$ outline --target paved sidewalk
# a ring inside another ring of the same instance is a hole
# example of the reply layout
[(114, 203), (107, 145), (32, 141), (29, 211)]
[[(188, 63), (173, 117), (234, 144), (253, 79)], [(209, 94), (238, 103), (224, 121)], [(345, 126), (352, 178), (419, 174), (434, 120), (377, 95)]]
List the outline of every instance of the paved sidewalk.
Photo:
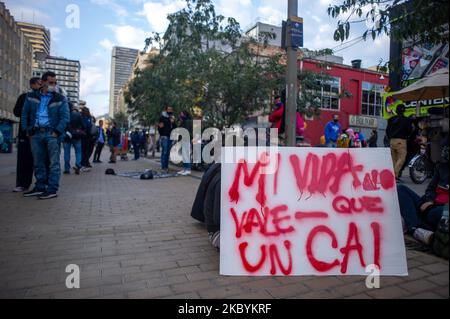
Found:
[[(365, 287), (365, 277), (263, 277), (259, 278), (243, 277), (226, 277), (218, 275), (219, 255), (210, 245), (204, 227), (190, 217), (190, 210), (199, 182), (199, 178), (181, 177), (148, 181), (104, 175), (105, 169), (112, 166), (98, 163), (91, 172), (79, 176), (71, 175), (62, 177), (61, 190), (57, 199), (46, 201), (25, 198), (11, 192), (15, 179), (15, 155), (0, 154), (0, 298), (231, 298), (246, 299), (281, 298), (449, 298), (449, 265), (447, 261), (418, 251), (407, 250), (410, 276), (406, 277), (381, 277), (381, 289), (369, 290)], [(68, 290), (65, 285), (66, 276), (65, 269), (68, 264), (78, 264), (81, 270), (81, 289)], [(146, 159), (138, 161), (120, 162), (113, 168), (117, 171), (124, 172), (156, 167), (156, 163)]]

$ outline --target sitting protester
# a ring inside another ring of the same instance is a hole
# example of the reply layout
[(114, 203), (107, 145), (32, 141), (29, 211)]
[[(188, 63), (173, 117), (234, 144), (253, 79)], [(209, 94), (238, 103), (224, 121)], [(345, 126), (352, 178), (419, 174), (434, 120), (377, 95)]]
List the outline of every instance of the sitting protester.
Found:
[(221, 198), (220, 193), (221, 169), (221, 165), (217, 163), (210, 166), (203, 176), (195, 198), (191, 213), (191, 217), (201, 222), (206, 224), (209, 239), (211, 243), (216, 249), (220, 249), (220, 202)]
[(443, 215), (444, 208), (449, 202), (449, 187), (448, 180), (449, 176), (448, 161), (448, 144), (442, 149), (442, 162), (437, 164), (434, 175), (425, 192), (424, 196), (421, 197), (409, 188), (403, 185), (398, 185), (398, 195), (400, 206), (400, 211), (405, 223), (405, 231), (421, 242), (430, 245), (433, 239), (433, 234), (436, 230), (439, 223)]

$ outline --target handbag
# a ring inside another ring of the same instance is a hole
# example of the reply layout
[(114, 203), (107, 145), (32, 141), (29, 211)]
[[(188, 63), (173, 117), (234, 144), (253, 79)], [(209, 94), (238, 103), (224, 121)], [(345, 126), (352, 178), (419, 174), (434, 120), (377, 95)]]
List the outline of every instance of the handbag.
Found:
[(73, 139), (80, 139), (86, 136), (86, 132), (82, 129), (79, 128), (71, 130), (72, 138)]

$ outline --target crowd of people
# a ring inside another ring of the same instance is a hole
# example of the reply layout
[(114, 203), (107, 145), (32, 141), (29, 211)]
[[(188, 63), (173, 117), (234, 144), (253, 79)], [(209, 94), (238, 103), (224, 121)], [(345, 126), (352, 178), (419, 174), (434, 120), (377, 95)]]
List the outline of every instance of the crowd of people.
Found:
[[(41, 200), (55, 198), (59, 189), (61, 170), (60, 158), (61, 154), (61, 144), (64, 151), (64, 158), (63, 173), (68, 175), (72, 172), (79, 176), (81, 172), (87, 172), (92, 168), (91, 157), (94, 163), (102, 163), (100, 158), (105, 144), (108, 143), (111, 152), (110, 163), (116, 163), (119, 145), (124, 145), (124, 134), (117, 128), (117, 124), (113, 122), (111, 127), (105, 130), (103, 120), (99, 121), (98, 126), (88, 107), (80, 108), (69, 101), (57, 84), (56, 74), (52, 72), (47, 72), (40, 78), (33, 77), (30, 81), (30, 90), (18, 97), (14, 110), (14, 114), (21, 119), (18, 136), (18, 146), (16, 178), (16, 186), (12, 191), (23, 193), (24, 197), (36, 197)], [(71, 152), (73, 148), (75, 156), (75, 164), (71, 166)], [(30, 190), (33, 179), (33, 173), (36, 181), (34, 187)]]
[[(14, 114), (20, 118), (20, 128), (18, 136), (17, 172), (15, 192), (23, 192), (24, 197), (37, 197), (42, 200), (57, 197), (61, 175), (60, 160), (61, 143), (64, 151), (64, 174), (87, 172), (92, 168), (91, 163), (101, 163), (101, 156), (104, 146), (108, 144), (110, 151), (109, 164), (115, 164), (119, 155), (124, 161), (132, 147), (135, 160), (139, 160), (142, 153), (146, 156), (150, 146), (161, 148), (161, 170), (167, 173), (169, 168), (170, 151), (172, 146), (171, 133), (177, 127), (185, 128), (192, 138), (193, 128), (193, 119), (190, 113), (185, 110), (176, 115), (172, 106), (166, 106), (160, 116), (158, 125), (159, 139), (157, 144), (153, 136), (137, 128), (131, 133), (121, 130), (114, 121), (105, 130), (103, 121), (99, 121), (98, 126), (88, 107), (81, 108), (69, 102), (58, 87), (55, 73), (47, 72), (40, 78), (31, 78), (30, 83), (30, 91), (19, 96), (14, 109)], [(399, 184), (397, 188), (401, 214), (405, 232), (426, 244), (430, 244), (448, 205), (448, 134), (442, 142), (442, 153), (440, 161), (436, 165), (435, 173), (424, 194), (417, 194), (405, 185)], [(395, 175), (400, 184), (401, 173), (408, 158), (408, 144), (420, 134), (414, 120), (404, 116), (405, 105), (398, 105), (395, 116), (388, 120), (385, 145), (390, 146)], [(378, 133), (373, 129), (368, 140), (360, 130), (349, 128), (343, 129), (337, 114), (325, 127), (324, 134), (321, 138), (321, 146), (339, 148), (378, 147)], [(269, 118), (273, 128), (277, 128), (282, 136), (285, 129), (284, 117), (286, 109), (280, 97), (276, 96), (274, 109)], [(190, 175), (192, 167), (190, 154), (192, 139), (182, 144), (183, 169), (178, 175)], [(296, 117), (296, 137), (303, 137), (307, 125), (298, 111)], [(209, 229), (211, 240), (217, 245), (218, 230), (215, 223), (211, 222), (215, 226)], [(211, 205), (205, 211), (216, 211), (216, 201), (211, 201)], [(75, 154), (75, 164), (71, 166), (71, 151), (73, 147)], [(36, 182), (34, 187), (30, 190), (34, 174)], [(218, 190), (214, 188), (211, 198), (217, 195)], [(218, 169), (216, 164), (214, 171), (216, 175)], [(217, 220), (217, 212), (212, 215)], [(202, 204), (197, 200), (197, 206)], [(215, 185), (221, 184), (217, 180)]]

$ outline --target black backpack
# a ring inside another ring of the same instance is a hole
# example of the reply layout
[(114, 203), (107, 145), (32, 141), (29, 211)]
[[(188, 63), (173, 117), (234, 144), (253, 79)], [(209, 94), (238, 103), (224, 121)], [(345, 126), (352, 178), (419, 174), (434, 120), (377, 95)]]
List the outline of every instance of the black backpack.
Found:
[(436, 232), (434, 234), (434, 240), (432, 245), (432, 249), (434, 253), (434, 254), (447, 260), (449, 259), (449, 222), (448, 217), (443, 217), (440, 221), (437, 228)]

